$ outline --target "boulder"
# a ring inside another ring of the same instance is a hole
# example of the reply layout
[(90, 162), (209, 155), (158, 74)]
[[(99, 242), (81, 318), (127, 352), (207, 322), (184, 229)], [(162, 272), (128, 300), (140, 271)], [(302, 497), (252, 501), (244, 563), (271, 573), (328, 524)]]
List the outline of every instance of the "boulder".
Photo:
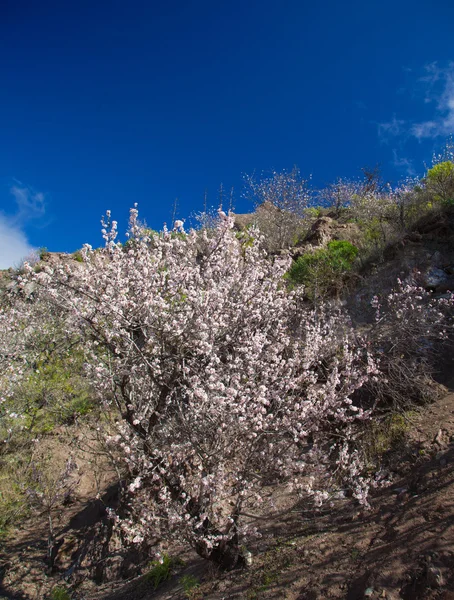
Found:
[(449, 275), (445, 270), (435, 267), (431, 267), (425, 271), (422, 275), (421, 285), (427, 290), (430, 290), (438, 293), (442, 293), (448, 291), (454, 291), (454, 275)]

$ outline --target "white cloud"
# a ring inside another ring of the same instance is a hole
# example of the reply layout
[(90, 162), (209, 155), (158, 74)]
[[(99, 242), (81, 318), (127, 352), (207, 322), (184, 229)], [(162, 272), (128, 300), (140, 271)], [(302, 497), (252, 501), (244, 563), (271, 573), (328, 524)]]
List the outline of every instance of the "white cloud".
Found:
[(24, 258), (32, 253), (34, 249), (29, 243), (25, 234), (21, 229), (5, 216), (0, 213), (0, 269), (6, 269), (10, 267), (18, 267)]
[(23, 184), (19, 181), (15, 181), (17, 185), (13, 185), (10, 189), (11, 194), (15, 197), (18, 210), (15, 218), (19, 221), (37, 219), (43, 217), (45, 214), (46, 207), (45, 202), (45, 196), (42, 192), (37, 192), (32, 188)]
[(19, 266), (23, 259), (32, 255), (35, 250), (28, 240), (25, 230), (26, 225), (31, 222), (38, 222), (45, 216), (46, 210), (46, 199), (44, 194), (35, 190), (19, 181), (15, 180), (9, 191), (14, 198), (16, 206), (16, 211), (7, 215), (0, 212), (0, 269), (5, 269)]
[(407, 158), (402, 156), (398, 156), (397, 150), (393, 148), (393, 163), (396, 168), (404, 172), (409, 176), (416, 176), (416, 171), (413, 164), (411, 160)]
[(391, 121), (382, 123), (378, 123), (378, 133), (379, 137), (382, 142), (388, 143), (390, 139), (399, 136), (405, 132), (406, 128), (406, 121), (399, 119), (394, 115)]
[(410, 134), (419, 140), (426, 139), (433, 139), (440, 136), (448, 136), (454, 132), (454, 62), (449, 62), (446, 67), (441, 67), (435, 62), (425, 66), (425, 74), (418, 80), (423, 87), (425, 94), (424, 100), (426, 104), (434, 104), (434, 116), (429, 120), (413, 123), (410, 129)]
[[(379, 137), (381, 141), (386, 143), (399, 138), (401, 145), (411, 138), (415, 138), (420, 141), (425, 140), (434, 140), (439, 137), (448, 137), (454, 133), (454, 62), (449, 62), (441, 67), (437, 61), (424, 66), (424, 74), (414, 81), (413, 87), (417, 90), (415, 95), (425, 104), (432, 106), (433, 111), (429, 118), (423, 121), (405, 120), (398, 118), (394, 115), (390, 121), (377, 124)], [(408, 89), (402, 88), (402, 91), (408, 93)], [(406, 69), (407, 73), (412, 71)]]

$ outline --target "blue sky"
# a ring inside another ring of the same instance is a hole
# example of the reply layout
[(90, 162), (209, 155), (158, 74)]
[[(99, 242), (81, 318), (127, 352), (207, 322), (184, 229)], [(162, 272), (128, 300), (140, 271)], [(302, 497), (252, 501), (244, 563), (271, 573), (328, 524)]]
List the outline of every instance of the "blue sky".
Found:
[(242, 173), (289, 169), (296, 164), (317, 188), (340, 176), (357, 177), (362, 166), (380, 164), (386, 177), (394, 182), (408, 174), (422, 174), (433, 153), (454, 130), (454, 2), (442, 0), (435, 5), (416, 1), (320, 2), (252, 0), (209, 1), (95, 1), (1, 0), (0, 9), (0, 269), (16, 263), (33, 247), (47, 246), (52, 251), (74, 251), (85, 242), (101, 245), (99, 217), (109, 208), (124, 232), (130, 206), (138, 201), (140, 214), (154, 229), (171, 220), (174, 198), (178, 198), (178, 218), (202, 209), (205, 189), (209, 204), (216, 204), (219, 185), (235, 189), (235, 209), (242, 213), (252, 208), (241, 196)]

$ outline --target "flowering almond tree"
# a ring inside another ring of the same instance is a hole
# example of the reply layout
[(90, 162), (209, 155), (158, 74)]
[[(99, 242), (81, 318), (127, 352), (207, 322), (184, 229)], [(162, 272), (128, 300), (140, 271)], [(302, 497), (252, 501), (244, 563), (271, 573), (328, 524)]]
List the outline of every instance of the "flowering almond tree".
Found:
[(87, 245), (83, 251), (84, 264), (47, 266), (41, 273), (29, 275), (39, 284), (40, 294), (67, 314), (67, 326), (84, 338), (91, 357), (87, 369), (104, 404), (120, 414), (117, 433), (105, 440), (120, 450), (130, 474), (126, 515), (117, 523), (129, 540), (136, 543), (174, 536), (187, 539), (200, 555), (229, 568), (241, 561), (240, 541), (249, 531), (243, 512), (261, 503), (264, 484), (280, 482), (320, 503), (327, 495), (328, 477), (346, 478), (359, 501), (366, 502), (368, 481), (362, 478), (360, 463), (349, 436), (354, 422), (368, 415), (352, 403), (352, 394), (372, 376), (374, 363), (354, 337), (344, 316), (310, 312), (303, 304), (301, 290), (287, 291), (283, 277), (289, 263), (270, 260), (260, 248), (258, 230), (241, 237), (233, 231), (233, 218), (220, 212), (219, 227), (213, 232), (176, 231), (150, 235), (139, 225), (136, 207), (130, 216), (129, 241), (123, 247), (115, 242), (117, 226), (108, 213), (103, 232), (107, 247), (94, 251)]
[(269, 250), (274, 252), (293, 245), (296, 237), (302, 230), (307, 208), (312, 204), (312, 195), (308, 184), (309, 182), (301, 177), (300, 170), (295, 166), (291, 171), (273, 172), (267, 177), (257, 180), (253, 175), (244, 175), (245, 188), (244, 197), (253, 201), (256, 207), (256, 219), (261, 231), (265, 234), (264, 239)]

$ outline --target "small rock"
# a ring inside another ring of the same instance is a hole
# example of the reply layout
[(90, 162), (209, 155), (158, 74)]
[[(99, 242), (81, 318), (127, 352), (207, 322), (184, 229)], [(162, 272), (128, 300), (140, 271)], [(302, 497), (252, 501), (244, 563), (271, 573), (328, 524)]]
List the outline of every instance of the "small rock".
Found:
[(429, 567), (427, 570), (427, 582), (430, 587), (435, 588), (441, 587), (443, 584), (443, 577), (440, 570), (434, 567)]
[(434, 267), (428, 270), (425, 274), (425, 283), (426, 287), (437, 287), (447, 279), (447, 275), (442, 269)]
[(367, 598), (372, 597), (374, 593), (374, 589), (370, 587), (365, 590), (364, 597)]
[(439, 429), (433, 441), (434, 444), (437, 444), (442, 445), (443, 432), (442, 429)]
[(454, 281), (453, 275), (448, 275), (444, 270), (437, 268), (431, 268), (423, 275), (423, 279), (422, 283), (424, 288), (428, 290), (432, 290), (440, 292), (445, 292), (452, 289)]

